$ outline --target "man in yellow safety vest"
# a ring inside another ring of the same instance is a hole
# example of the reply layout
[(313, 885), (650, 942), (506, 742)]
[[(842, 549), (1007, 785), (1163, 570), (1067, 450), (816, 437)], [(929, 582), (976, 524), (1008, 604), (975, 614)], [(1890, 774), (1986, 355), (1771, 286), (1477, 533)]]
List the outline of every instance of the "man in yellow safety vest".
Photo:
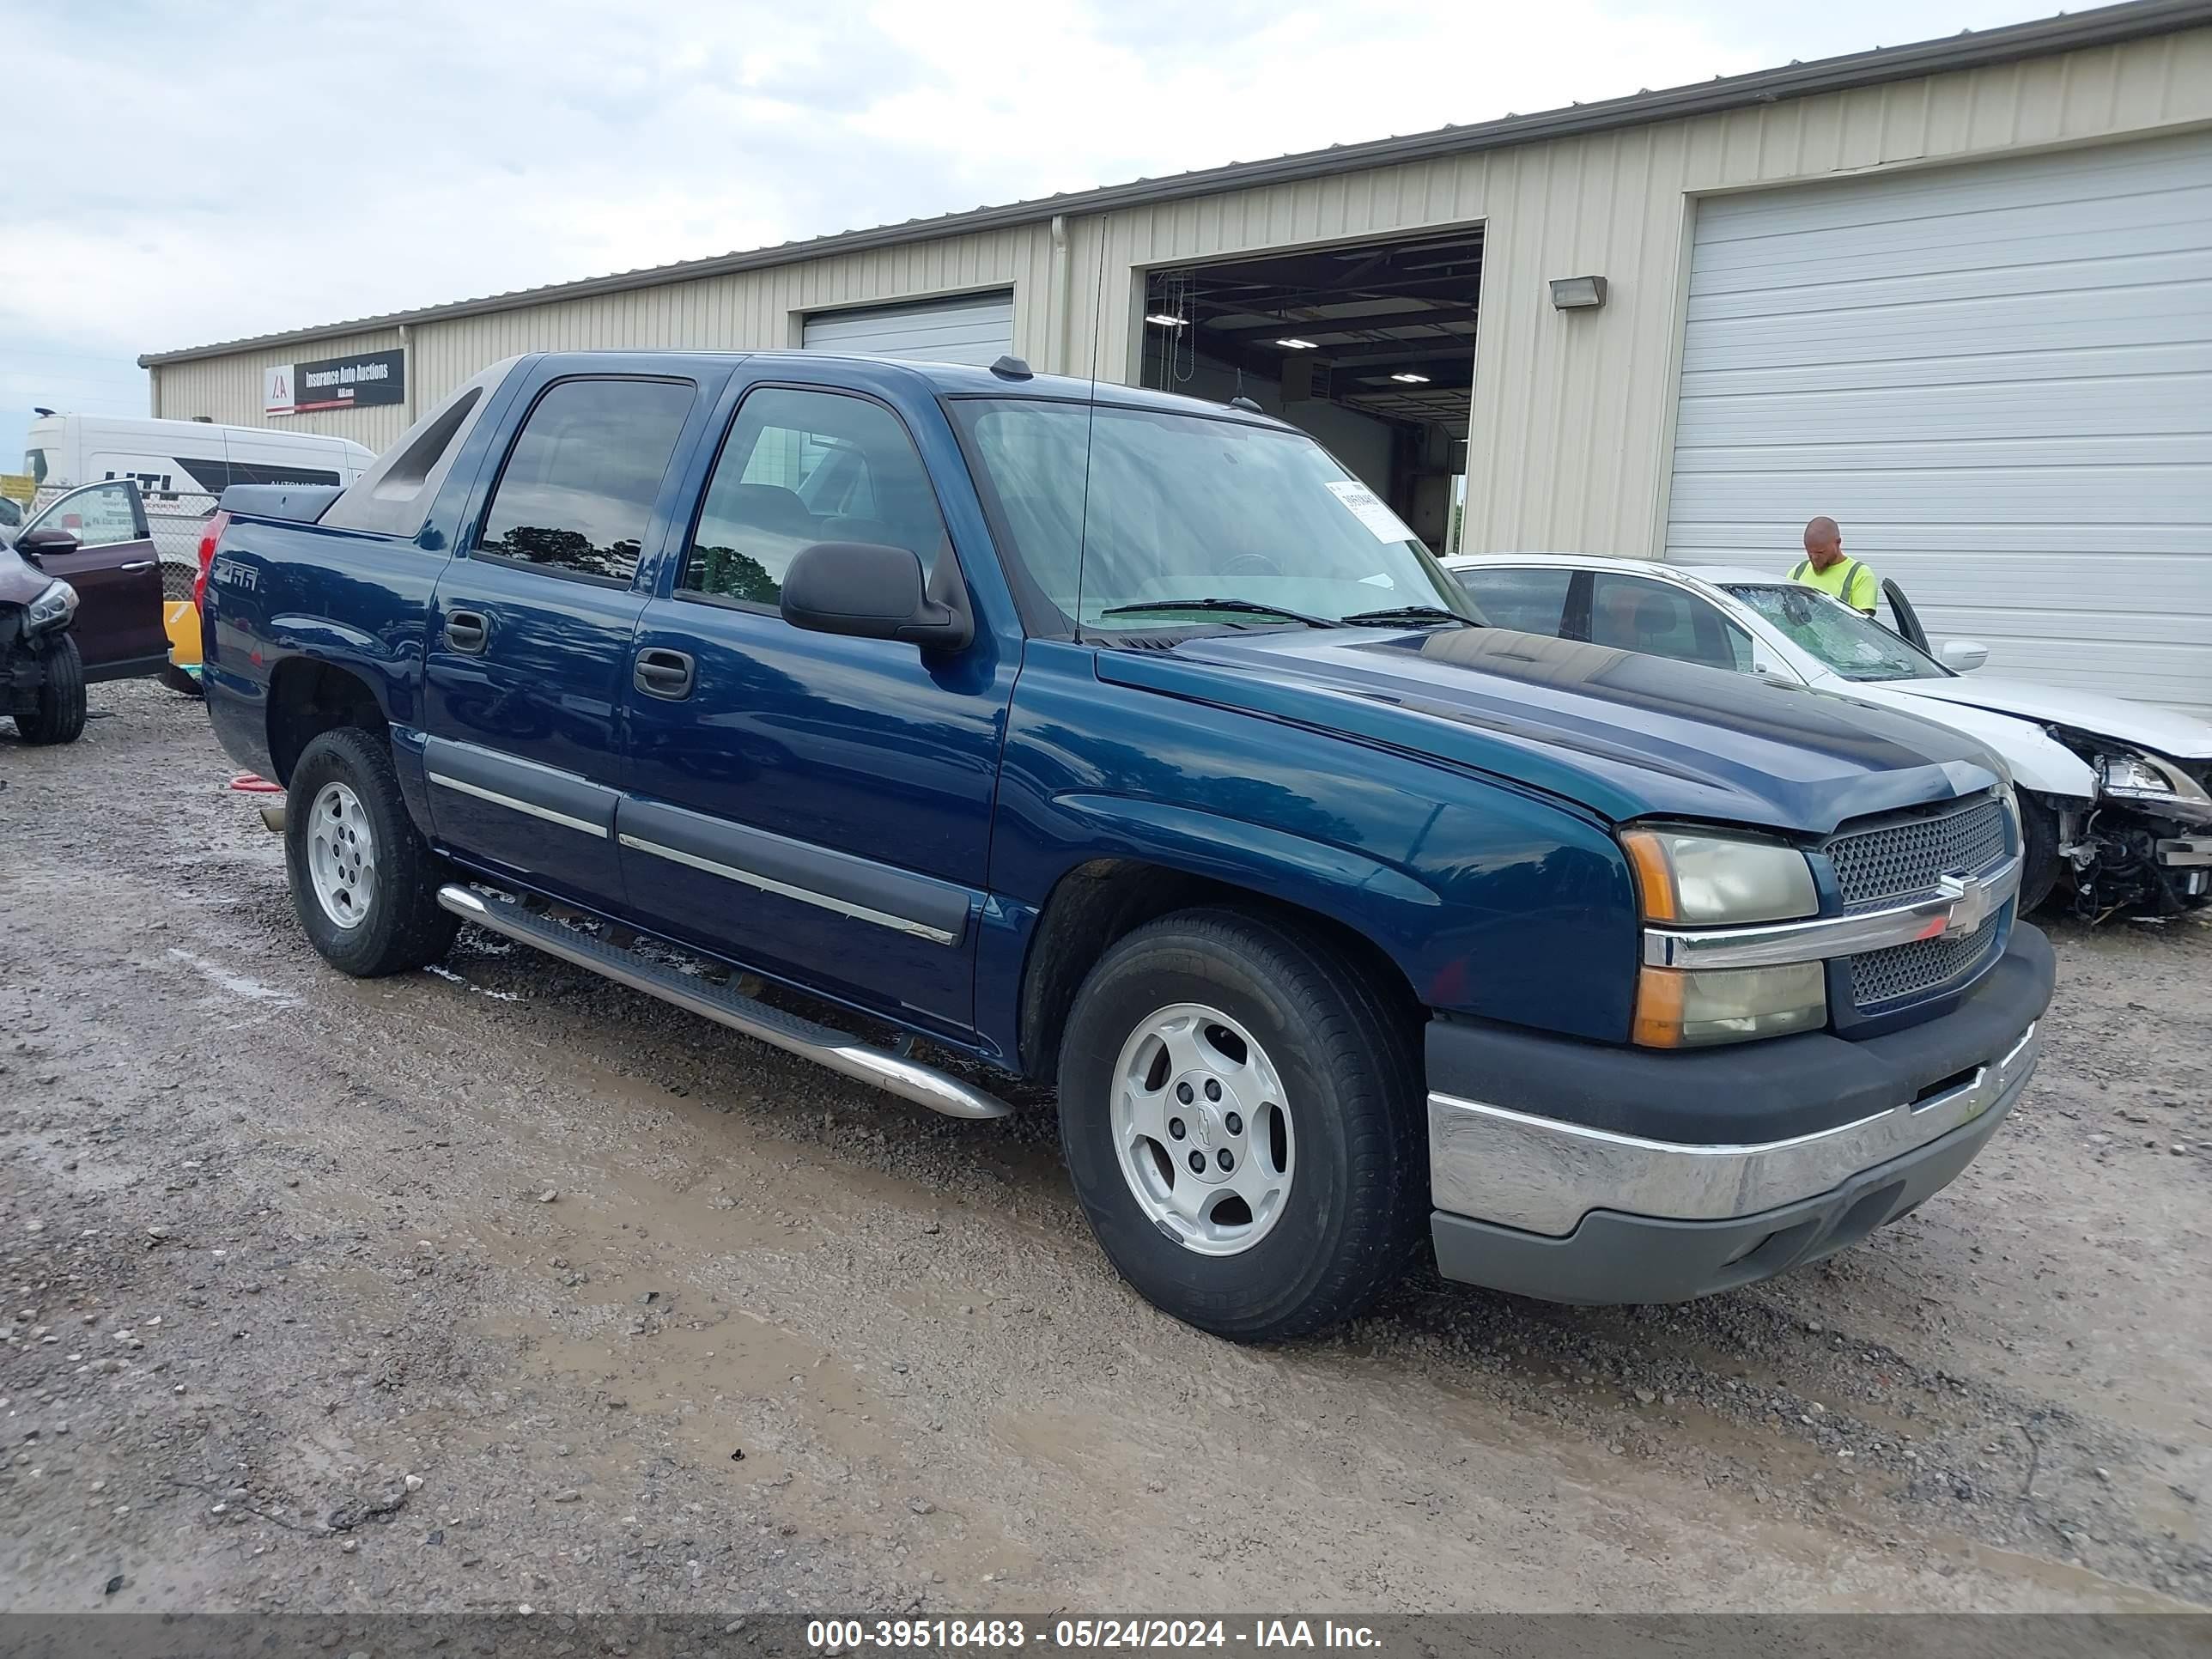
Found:
[(1820, 515), (1808, 521), (1802, 536), (1807, 557), (1790, 572), (1790, 580), (1815, 588), (1871, 617), (1875, 615), (1879, 603), (1880, 580), (1867, 564), (1844, 556), (1839, 527), (1832, 518)]

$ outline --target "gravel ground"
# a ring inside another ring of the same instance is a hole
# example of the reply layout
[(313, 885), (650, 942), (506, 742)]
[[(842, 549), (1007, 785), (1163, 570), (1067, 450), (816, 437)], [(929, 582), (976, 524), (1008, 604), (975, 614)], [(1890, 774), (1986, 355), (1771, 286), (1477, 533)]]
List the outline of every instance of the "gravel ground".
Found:
[(95, 689), (95, 720), (73, 748), (27, 750), (0, 733), (0, 1607), (27, 1609), (1126, 1609), (2168, 1608), (2212, 1604), (2203, 1496), (2212, 1480), (2212, 1297), (2204, 1293), (2212, 1150), (2212, 927), (2054, 924), (2063, 977), (2039, 1080), (1983, 1158), (1918, 1213), (1820, 1268), (1680, 1309), (1568, 1310), (1416, 1279), (1376, 1315), (1329, 1338), (1260, 1352), (1219, 1344), (1157, 1315), (1120, 1285), (1088, 1239), (1058, 1160), (1048, 1101), (999, 1124), (938, 1120), (581, 973), (466, 932), (445, 971), (362, 984), (323, 968), (291, 921), (279, 855), (192, 703), (148, 684)]

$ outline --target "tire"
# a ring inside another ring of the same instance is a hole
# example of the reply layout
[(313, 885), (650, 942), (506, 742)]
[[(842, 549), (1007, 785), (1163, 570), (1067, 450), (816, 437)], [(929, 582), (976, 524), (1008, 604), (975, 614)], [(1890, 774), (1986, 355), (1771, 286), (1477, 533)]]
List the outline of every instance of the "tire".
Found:
[(2052, 809), (2033, 797), (2023, 796), (2020, 800), (2023, 840), (2023, 864), (2016, 913), (2024, 918), (2048, 902), (2059, 880), (2063, 861), (2058, 853), (2057, 814)]
[(407, 812), (386, 741), (356, 727), (328, 731), (311, 740), (291, 772), (285, 818), (286, 868), (295, 914), (318, 952), (334, 967), (356, 977), (377, 977), (418, 969), (445, 956), (458, 929), (459, 919), (439, 906), (435, 893), (448, 874), (443, 862), (429, 849)]
[[(1059, 1070), (1062, 1145), (1076, 1193), (1101, 1247), (1133, 1287), (1164, 1312), (1215, 1335), (1248, 1343), (1289, 1339), (1356, 1316), (1401, 1276), (1426, 1239), (1428, 1212), (1422, 1075), (1413, 1036), (1338, 951), (1297, 929), (1226, 910), (1176, 913), (1133, 932), (1108, 950), (1079, 988), (1064, 1036)], [(1212, 1172), (1185, 1188), (1201, 1219), (1172, 1212), (1188, 1160), (1231, 1158), (1243, 1158), (1241, 1183), (1283, 1182), (1284, 1191), (1257, 1211), (1239, 1194), (1231, 1205)], [(1155, 1129), (1183, 1133), (1139, 1138), (1116, 1100), (1163, 1103)], [(1224, 1093), (1209, 1112), (1197, 1091), (1176, 1106), (1182, 1076), (1212, 1081), (1218, 1073)], [(1226, 1017), (1226, 1027), (1181, 1029), (1191, 1008)], [(1261, 1069), (1279, 1082), (1279, 1102), (1254, 1083)], [(1151, 1091), (1124, 1090), (1123, 1077), (1141, 1074)]]
[(87, 689), (82, 657), (74, 639), (65, 633), (45, 648), (45, 680), (38, 690), (19, 696), (11, 709), (22, 742), (32, 746), (72, 743), (82, 734), (88, 720)]

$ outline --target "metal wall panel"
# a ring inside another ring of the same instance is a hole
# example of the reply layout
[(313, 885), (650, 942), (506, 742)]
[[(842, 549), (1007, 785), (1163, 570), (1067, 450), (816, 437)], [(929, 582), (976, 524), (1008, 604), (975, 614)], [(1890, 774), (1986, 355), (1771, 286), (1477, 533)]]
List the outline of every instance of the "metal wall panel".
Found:
[[(416, 325), (410, 362), (420, 409), (502, 355), (585, 345), (746, 349), (799, 345), (805, 314), (830, 307), (1011, 288), (1014, 350), (1041, 371), (1135, 378), (1144, 272), (1164, 266), (1483, 222), (1486, 239), (1465, 538), (1468, 550), (1577, 549), (1650, 557), (1662, 549), (1692, 206), (1720, 192), (2212, 123), (2212, 28), (1629, 128), (1244, 189), (998, 230), (968, 233), (633, 291)], [(1559, 313), (1548, 304), (1549, 278), (1594, 273), (1607, 276), (1611, 295), (1602, 310)], [(252, 366), (209, 413), (258, 422), (259, 360)], [(243, 355), (157, 370), (164, 376), (207, 374)], [(278, 358), (320, 355), (322, 347), (294, 346)]]
[(1669, 557), (1783, 567), (1796, 561), (1802, 522), (1821, 512), (1844, 523), (1846, 547), (1906, 586), (1933, 634), (1979, 638), (1991, 646), (1990, 672), (2212, 710), (2212, 134), (2197, 133), (1714, 200), (1698, 216), (1687, 301), (1668, 540)]

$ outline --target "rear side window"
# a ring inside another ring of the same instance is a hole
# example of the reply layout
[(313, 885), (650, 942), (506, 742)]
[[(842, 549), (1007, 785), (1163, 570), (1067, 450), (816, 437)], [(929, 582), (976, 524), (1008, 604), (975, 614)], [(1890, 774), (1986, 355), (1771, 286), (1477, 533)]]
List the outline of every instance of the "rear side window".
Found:
[(1750, 656), (1748, 638), (1724, 621), (1717, 608), (1700, 598), (1666, 584), (1638, 578), (1601, 573), (1593, 579), (1589, 634), (1593, 643), (1733, 671), (1748, 669)]
[(1453, 572), (1492, 626), (1553, 636), (1561, 635), (1572, 572), (1566, 569), (1480, 568)]
[(562, 574), (627, 584), (635, 575), (656, 497), (694, 396), (690, 382), (578, 379), (557, 383), (538, 400), (511, 451), (488, 509), (477, 547), (482, 554), (534, 565)]
[(779, 603), (783, 575), (798, 552), (817, 542), (857, 542), (904, 547), (916, 553), (927, 574), (947, 539), (936, 498), (918, 453), (899, 419), (878, 404), (850, 395), (765, 386), (745, 397), (708, 487), (680, 580), (679, 592), (767, 606)]
[(34, 486), (45, 484), (48, 472), (47, 453), (41, 449), (29, 449), (25, 455), (24, 471), (32, 479)]

